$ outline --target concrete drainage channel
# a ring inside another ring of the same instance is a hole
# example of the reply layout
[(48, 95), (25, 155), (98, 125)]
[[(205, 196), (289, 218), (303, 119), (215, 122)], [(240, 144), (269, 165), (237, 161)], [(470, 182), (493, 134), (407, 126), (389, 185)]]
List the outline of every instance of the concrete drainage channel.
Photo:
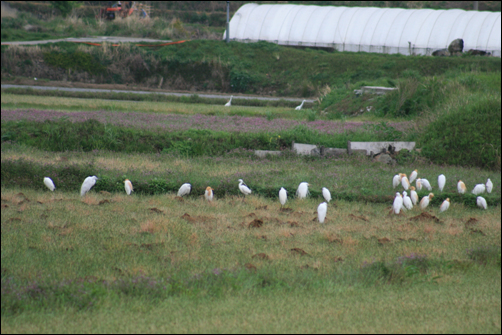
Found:
[[(328, 156), (341, 157), (356, 154), (364, 155), (368, 156), (376, 161), (389, 164), (394, 164), (395, 160), (390, 156), (403, 149), (411, 151), (411, 150), (415, 149), (415, 142), (354, 142), (348, 141), (347, 149), (334, 148), (330, 148), (310, 144), (292, 143), (292, 150), (296, 152), (298, 155), (321, 156)], [(262, 158), (266, 157), (268, 155), (276, 156), (281, 155), (281, 151), (255, 150), (255, 155)]]

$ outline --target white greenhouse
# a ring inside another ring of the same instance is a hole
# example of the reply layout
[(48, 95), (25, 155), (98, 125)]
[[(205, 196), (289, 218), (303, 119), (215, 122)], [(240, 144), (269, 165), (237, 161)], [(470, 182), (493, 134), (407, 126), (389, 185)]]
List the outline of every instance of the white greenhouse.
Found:
[(230, 40), (244, 42), (267, 41), (283, 45), (335, 48), (340, 51), (412, 54), (431, 55), (433, 51), (447, 48), (454, 39), (461, 38), (464, 42), (464, 51), (475, 49), (489, 52), (495, 56), (501, 57), (501, 12), (466, 11), (458, 9), (445, 10), (356, 7), (311, 6), (299, 5), (260, 5), (252, 4), (243, 4), (230, 20)]

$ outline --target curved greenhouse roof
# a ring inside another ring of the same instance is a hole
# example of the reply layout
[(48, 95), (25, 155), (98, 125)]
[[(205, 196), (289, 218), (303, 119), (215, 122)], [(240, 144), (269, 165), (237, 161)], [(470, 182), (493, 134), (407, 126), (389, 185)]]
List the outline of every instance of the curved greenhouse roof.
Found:
[(230, 22), (230, 39), (243, 42), (267, 41), (283, 45), (325, 47), (341, 51), (413, 54), (431, 55), (433, 51), (446, 48), (454, 40), (461, 37), (464, 41), (464, 50), (475, 49), (486, 51), (500, 58), (501, 52), (501, 12), (466, 11), (458, 9), (445, 10), (355, 7), (310, 6), (300, 5), (268, 5), (246, 4), (235, 13)]

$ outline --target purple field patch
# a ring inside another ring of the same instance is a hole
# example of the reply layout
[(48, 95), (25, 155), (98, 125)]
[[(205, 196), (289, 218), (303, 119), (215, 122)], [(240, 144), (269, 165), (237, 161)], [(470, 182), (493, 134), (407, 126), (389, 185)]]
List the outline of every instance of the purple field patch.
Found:
[[(181, 131), (191, 129), (208, 129), (216, 131), (251, 133), (264, 132), (278, 132), (292, 129), (299, 125), (303, 125), (313, 130), (328, 134), (334, 134), (361, 129), (368, 125), (377, 124), (373, 122), (347, 122), (320, 120), (311, 122), (276, 118), (270, 121), (263, 117), (220, 116), (166, 114), (154, 114), (130, 112), (95, 111), (73, 112), (65, 112), (50, 110), (39, 110), (31, 109), (27, 110), (1, 110), (1, 122), (23, 120), (41, 122), (48, 120), (57, 120), (61, 118), (65, 118), (72, 122), (82, 122), (93, 118), (101, 123), (143, 129), (156, 129), (168, 131)], [(405, 131), (411, 127), (411, 123), (407, 122), (400, 122), (387, 124), (399, 131)]]

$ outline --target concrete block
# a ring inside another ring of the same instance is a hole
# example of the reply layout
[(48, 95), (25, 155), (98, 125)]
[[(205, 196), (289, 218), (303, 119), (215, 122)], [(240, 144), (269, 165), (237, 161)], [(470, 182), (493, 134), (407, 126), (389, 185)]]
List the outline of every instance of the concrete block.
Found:
[(406, 149), (410, 151), (415, 148), (415, 142), (391, 142), (393, 141), (385, 142), (354, 142), (348, 141), (348, 151), (350, 155), (356, 150), (365, 150), (367, 155), (375, 154), (381, 152), (391, 152), (389, 153), (397, 152), (403, 149)]
[(316, 145), (305, 144), (297, 143), (293, 143), (293, 150), (296, 151), (297, 154), (306, 155), (310, 155), (315, 154), (316, 149), (318, 152), (319, 150)]
[(323, 148), (323, 152), (322, 150), (324, 156), (331, 156), (338, 157), (345, 156), (348, 154), (347, 149), (331, 148)]
[(261, 150), (255, 150), (255, 155), (261, 158), (265, 158), (268, 155), (272, 155), (277, 156), (281, 154), (281, 151), (277, 151)]

